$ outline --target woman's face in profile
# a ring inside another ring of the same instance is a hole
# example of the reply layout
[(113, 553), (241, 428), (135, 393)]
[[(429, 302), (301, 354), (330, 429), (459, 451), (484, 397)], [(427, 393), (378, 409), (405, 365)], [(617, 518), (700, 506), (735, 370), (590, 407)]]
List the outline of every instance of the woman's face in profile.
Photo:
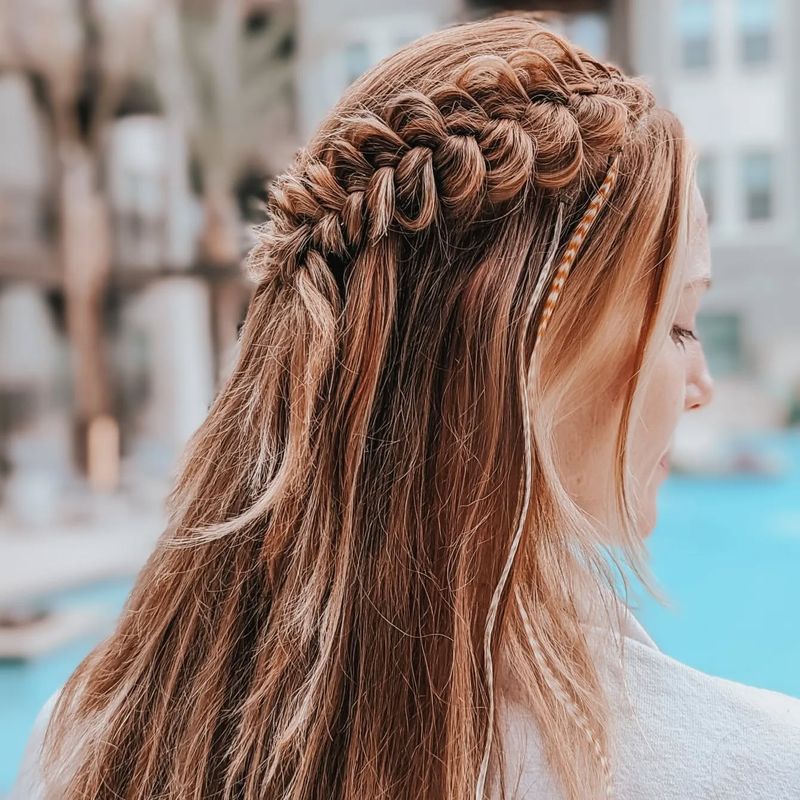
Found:
[(659, 487), (668, 473), (669, 450), (675, 429), (683, 412), (702, 408), (712, 400), (713, 385), (702, 344), (697, 337), (697, 315), (711, 279), (711, 265), (707, 216), (701, 195), (695, 185), (693, 194), (685, 269), (685, 282), (668, 341), (664, 342), (658, 355), (652, 378), (646, 390), (642, 415), (635, 432), (633, 447), (634, 468), (643, 490), (641, 534), (647, 536), (657, 523), (656, 498)]
[[(676, 426), (683, 412), (701, 408), (710, 402), (714, 390), (702, 344), (696, 337), (697, 313), (711, 277), (710, 254), (706, 210), (696, 185), (691, 200), (690, 226), (683, 267), (685, 280), (677, 312), (670, 331), (655, 356), (655, 362), (649, 383), (645, 389), (641, 416), (633, 421), (631, 465), (639, 490), (640, 500), (638, 530), (643, 539), (651, 533), (656, 524), (658, 491), (668, 473), (667, 459)], [(608, 465), (613, 463), (615, 439), (620, 420), (619, 393), (615, 387), (609, 387), (607, 394), (591, 391), (592, 407), (586, 406), (562, 427), (560, 444), (566, 485), (575, 501), (598, 522), (607, 520), (612, 476)], [(603, 530), (604, 534), (613, 537), (613, 533)]]

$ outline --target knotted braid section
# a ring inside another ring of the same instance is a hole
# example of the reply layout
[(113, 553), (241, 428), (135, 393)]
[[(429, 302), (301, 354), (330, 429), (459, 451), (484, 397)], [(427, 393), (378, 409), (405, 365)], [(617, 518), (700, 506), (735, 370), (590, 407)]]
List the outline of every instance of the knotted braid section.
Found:
[(505, 57), (484, 54), (472, 57), (428, 92), (408, 88), (381, 103), (380, 111), (366, 108), (343, 114), (331, 134), (310, 150), (300, 150), (294, 165), (272, 184), (266, 224), (261, 228), (262, 246), (252, 254), (247, 267), (257, 281), (266, 270), (278, 270), (287, 280), (313, 253), (323, 258), (346, 259), (390, 233), (418, 234), (445, 218), (450, 226), (468, 226), (481, 214), (528, 191), (576, 193), (601, 173), (611, 153), (620, 151), (633, 120), (652, 106), (652, 97), (643, 87), (640, 93), (630, 81), (620, 82), (608, 67), (591, 71), (577, 55), (564, 48), (561, 67), (544, 52), (528, 47)]

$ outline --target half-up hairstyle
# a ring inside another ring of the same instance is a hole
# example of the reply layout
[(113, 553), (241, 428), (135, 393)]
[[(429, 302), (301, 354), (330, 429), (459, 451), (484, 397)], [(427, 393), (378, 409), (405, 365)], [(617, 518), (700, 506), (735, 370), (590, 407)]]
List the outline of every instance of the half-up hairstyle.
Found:
[[(593, 376), (616, 376), (622, 410), (614, 474), (613, 529), (627, 561), (650, 589), (642, 542), (636, 533), (637, 491), (628, 466), (629, 431), (651, 351), (677, 301), (676, 252), (685, 213), (687, 176), (682, 129), (673, 115), (655, 105), (650, 89), (521, 16), (455, 26), (412, 43), (374, 68), (351, 87), (286, 173), (271, 185), (267, 220), (246, 265), (255, 287), (233, 369), (187, 448), (169, 502), (169, 525), (139, 577), (114, 633), (83, 661), (60, 695), (47, 741), (48, 798), (361, 800), (482, 797), (489, 754), (493, 769), (502, 766), (504, 747), (494, 697), (514, 696), (537, 721), (545, 754), (569, 800), (607, 796), (613, 787), (609, 710), (579, 611), (579, 599), (594, 587), (611, 591), (617, 552), (564, 488), (556, 451), (554, 428)], [(611, 315), (629, 321), (630, 340), (609, 349)]]

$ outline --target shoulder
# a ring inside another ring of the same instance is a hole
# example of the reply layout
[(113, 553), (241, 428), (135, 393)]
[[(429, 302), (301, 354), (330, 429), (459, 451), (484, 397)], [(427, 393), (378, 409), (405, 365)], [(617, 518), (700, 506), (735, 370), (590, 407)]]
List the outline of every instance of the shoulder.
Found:
[[(625, 636), (623, 658), (613, 657), (616, 647), (603, 638), (605, 649), (599, 652), (598, 666), (611, 709), (610, 736), (615, 776), (614, 796), (628, 800), (685, 800), (690, 797), (720, 800), (768, 800), (800, 796), (800, 699), (704, 673), (665, 654), (652, 644)], [(503, 773), (507, 797), (563, 800), (545, 761), (538, 730), (532, 714), (517, 702), (500, 701), (498, 711), (504, 755)]]
[[(518, 702), (501, 695), (497, 704), (497, 715), (501, 737), (503, 761), (501, 773), (492, 772), (490, 778), (491, 797), (496, 800), (502, 797), (517, 800), (528, 798), (539, 800), (563, 800), (563, 795), (553, 776), (546, 760), (538, 727), (532, 714), (527, 708)], [(503, 785), (504, 795), (500, 791), (500, 779)]]
[(6, 800), (41, 800), (43, 793), (40, 768), (40, 757), (46, 731), (55, 705), (61, 690), (60, 688), (51, 695), (38, 712), (32, 727), (24, 752), (16, 780)]
[(652, 797), (654, 776), (659, 776), (659, 798), (712, 797), (733, 800), (758, 800), (777, 797), (800, 797), (800, 698), (707, 674), (636, 640), (626, 639), (622, 670), (607, 660), (603, 667), (614, 713), (616, 756), (620, 784), (631, 788), (622, 797)]

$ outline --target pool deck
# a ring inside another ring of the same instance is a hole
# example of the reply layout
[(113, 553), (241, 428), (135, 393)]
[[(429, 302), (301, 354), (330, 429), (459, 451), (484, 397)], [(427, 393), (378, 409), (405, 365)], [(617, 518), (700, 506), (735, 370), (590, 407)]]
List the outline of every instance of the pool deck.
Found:
[(164, 515), (149, 512), (135, 515), (114, 515), (83, 525), (55, 525), (44, 530), (33, 532), (15, 531), (4, 526), (0, 542), (3, 557), (0, 561), (0, 607), (14, 607), (47, 594), (112, 578), (135, 574), (144, 564), (158, 537), (165, 527)]

